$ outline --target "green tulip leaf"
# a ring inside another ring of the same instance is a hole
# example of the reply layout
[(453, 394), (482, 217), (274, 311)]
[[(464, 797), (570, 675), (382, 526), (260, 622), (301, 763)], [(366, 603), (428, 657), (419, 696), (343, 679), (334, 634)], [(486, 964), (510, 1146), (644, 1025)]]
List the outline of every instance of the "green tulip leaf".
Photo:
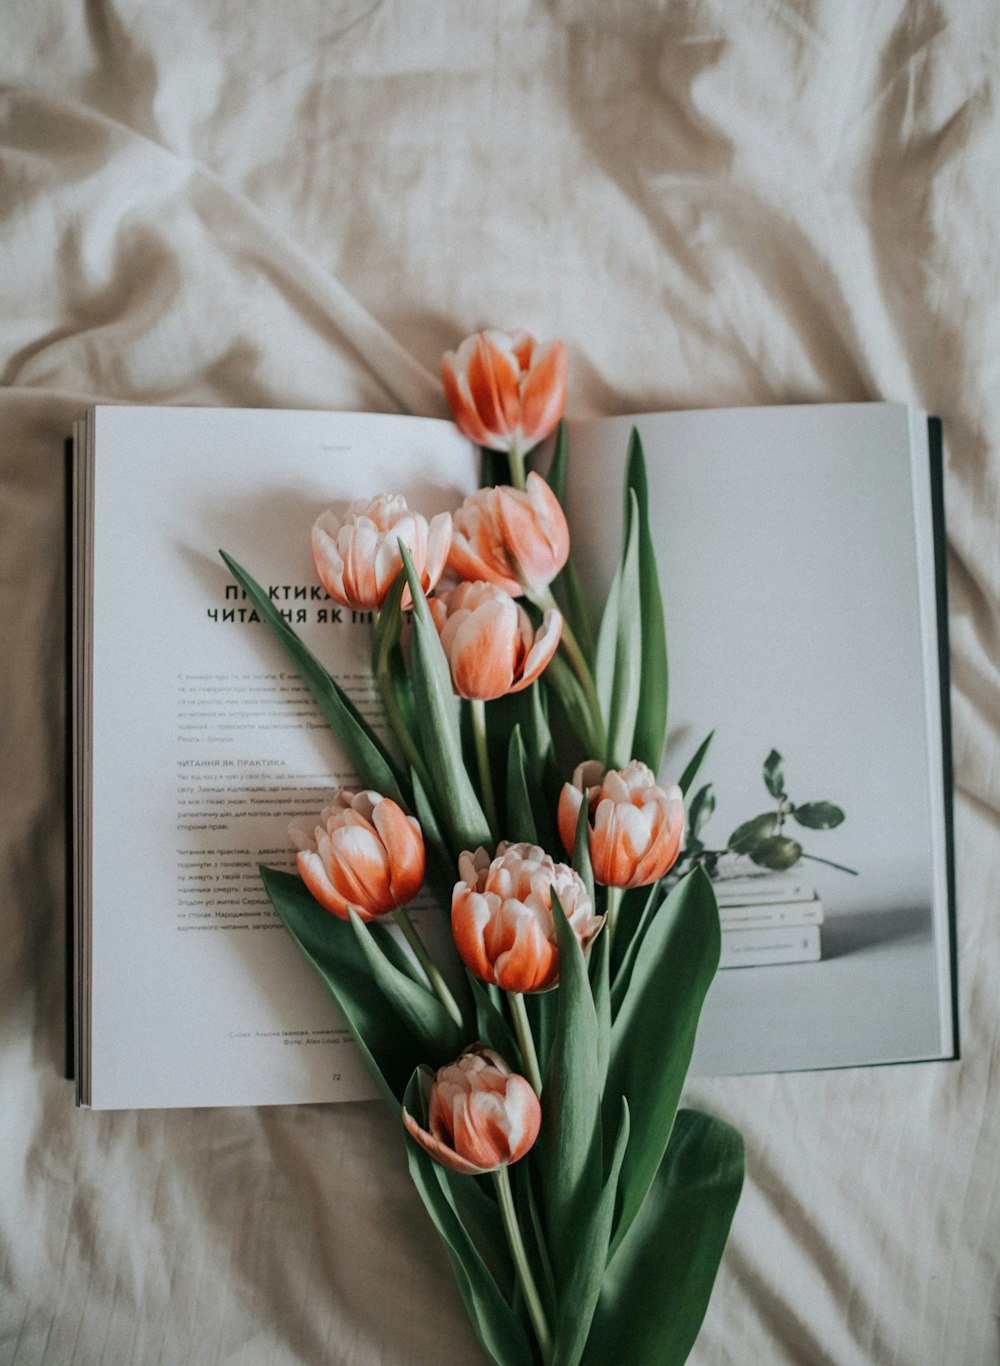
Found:
[[(406, 1137), (407, 1155), (411, 1177), (444, 1244), (466, 1309), (483, 1348), (496, 1366), (531, 1366), (534, 1359), (531, 1345), (525, 1331), (508, 1304), (461, 1217), (452, 1190), (453, 1180), (473, 1181), (468, 1177), (453, 1178), (407, 1133)], [(426, 1123), (419, 1073), (414, 1072), (405, 1093), (405, 1107), (424, 1127)]]
[(629, 940), (627, 948), (620, 960), (615, 971), (610, 1003), (613, 1018), (618, 1014), (629, 985), (636, 960), (641, 950), (642, 943), (663, 896), (663, 884), (661, 879), (646, 889), (635, 889), (639, 891), (645, 891), (645, 903)]
[(572, 1272), (560, 1298), (555, 1345), (551, 1366), (578, 1366), (582, 1357), (604, 1280), (620, 1170), (628, 1144), (630, 1121), (628, 1102), (622, 1097), (621, 1114), (609, 1170), (587, 1221), (577, 1236), (573, 1251)]
[(455, 1059), (464, 1044), (463, 1033), (429, 986), (419, 984), (393, 964), (370, 935), (362, 920), (352, 908), (349, 912), (350, 923), (358, 944), (376, 986), (416, 1040), (424, 1061), (440, 1067)]
[(592, 903), (596, 908), (596, 891), (589, 849), (589, 803), (584, 793), (578, 813), (572, 857), (572, 866), (583, 882)]
[(713, 729), (700, 746), (682, 773), (679, 783), (682, 793), (686, 799), (698, 776), (713, 742), (715, 731)]
[(602, 1158), (600, 1099), (603, 1079), (598, 1068), (598, 1022), (585, 962), (579, 943), (553, 889), (552, 912), (555, 924), (559, 962), (558, 1012), (555, 1033), (543, 1086), (543, 1167), (546, 1177), (546, 1206), (548, 1241), (558, 1286), (565, 1287), (572, 1269), (576, 1242), (591, 1215), (591, 1205), (599, 1193)]
[(798, 861), (802, 854), (802, 846), (796, 841), (788, 837), (776, 835), (756, 843), (748, 852), (752, 861), (759, 866), (775, 871), (782, 871), (791, 867)]
[(507, 1061), (517, 1057), (517, 1045), (514, 1034), (501, 1013), (494, 1004), (482, 982), (467, 971), (467, 978), (475, 1009), (477, 1033), (477, 1037), (497, 1052)]
[[(648, 482), (642, 443), (637, 429), (633, 428), (630, 437), (625, 478), (626, 494), (625, 517), (635, 516), (638, 553), (641, 679), (638, 707), (630, 756), (644, 762), (655, 774), (662, 761), (667, 727), (668, 687), (668, 656), (663, 604), (655, 553), (650, 533)], [(634, 497), (634, 508), (629, 507), (629, 494)]]
[(782, 756), (776, 751), (772, 749), (765, 760), (763, 767), (763, 778), (768, 791), (774, 798), (779, 799), (785, 796), (784, 769)]
[(824, 801), (818, 801), (803, 804), (794, 808), (791, 813), (796, 822), (807, 828), (819, 830), (826, 830), (835, 828), (841, 824), (845, 818), (843, 810), (832, 803)]
[(630, 1230), (608, 1266), (583, 1358), (583, 1366), (606, 1366), (612, 1362), (681, 1366), (688, 1358), (703, 1321), (742, 1188), (744, 1172), (744, 1149), (741, 1135), (727, 1124), (697, 1111), (679, 1110), (670, 1142), (648, 1194)]
[(640, 609), (639, 546), (640, 537), (636, 493), (629, 488), (627, 495), (630, 509), (624, 529), (622, 557), (608, 594), (598, 638), (596, 672), (597, 691), (606, 734), (605, 763), (608, 768), (621, 768), (631, 757), (641, 689), (642, 625)]
[(512, 842), (539, 843), (534, 820), (525, 769), (526, 763), (525, 750), (521, 735), (520, 725), (515, 725), (511, 733), (507, 759), (506, 782), (506, 818), (505, 837)]
[(595, 940), (589, 954), (588, 968), (598, 1027), (598, 1071), (603, 1078), (606, 1074), (610, 1050), (610, 1040), (612, 1017), (610, 982), (610, 938), (603, 930)]
[(458, 714), (453, 693), (450, 670), (408, 549), (400, 541), (400, 549), (413, 602), (413, 627), (411, 643), (411, 671), (421, 736), (428, 767), (452, 841), (452, 853), (492, 846), (488, 824), (464, 763)]
[(655, 1176), (668, 1141), (694, 1045), (702, 1004), (720, 961), (721, 936), (714, 890), (704, 869), (696, 868), (675, 885), (650, 921), (612, 1028), (610, 1059), (605, 1093), (605, 1134), (617, 1120), (618, 1097), (628, 1098), (632, 1115), (631, 1135), (621, 1174), (621, 1212), (612, 1247), (620, 1245)]
[(260, 586), (243, 568), (223, 551), (220, 555), (263, 621), (267, 624), (310, 690), (327, 722), (340, 741), (360, 779), (365, 786), (408, 807), (408, 797), (405, 793), (405, 781), (387, 750), (340, 687), (303, 643)]
[(385, 997), (370, 975), (369, 964), (349, 924), (324, 909), (312, 897), (302, 880), (293, 874), (261, 866), (260, 872), (269, 900), (299, 948), (313, 966), (338, 1009), (387, 1101), (396, 1108), (414, 1067), (424, 1060), (423, 1049), (394, 1008), (387, 1008)]
[[(562, 605), (567, 624), (574, 634), (588, 664), (592, 667), (595, 655), (594, 639), (588, 608), (571, 554), (562, 570), (552, 584), (552, 590)], [(565, 421), (561, 421), (558, 427), (553, 457), (546, 478), (549, 485), (561, 505), (565, 505), (565, 494), (568, 460), (568, 446)]]
[(771, 837), (777, 829), (778, 821), (777, 813), (762, 814), (738, 826), (731, 835), (728, 842), (728, 848), (732, 853), (749, 854), (764, 840)]
[(455, 863), (448, 850), (439, 826), (438, 819), (419, 775), (414, 771), (411, 775), (413, 788), (415, 814), (421, 828), (426, 854), (426, 869), (425, 878), (441, 905), (449, 907), (456, 878)]

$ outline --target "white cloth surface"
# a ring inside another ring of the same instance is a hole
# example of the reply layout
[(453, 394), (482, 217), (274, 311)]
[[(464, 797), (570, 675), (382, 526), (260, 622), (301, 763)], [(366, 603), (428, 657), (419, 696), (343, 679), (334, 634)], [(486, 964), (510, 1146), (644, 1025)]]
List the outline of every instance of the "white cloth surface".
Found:
[(522, 327), (569, 344), (571, 413), (870, 398), (910, 401), (943, 417), (947, 450), (962, 1050), (961, 1062), (691, 1083), (686, 1097), (744, 1130), (749, 1177), (693, 1366), (982, 1366), (999, 1360), (1000, 776), (1000, 260), (1000, 11), (991, 0), (748, 0), (747, 4), (500, 0), (459, 3), (179, 0), (9, 0), (0, 10), (0, 520), (0, 760), (4, 950), (0, 959), (0, 1362), (7, 1366), (318, 1366), (420, 1366), (481, 1361), (442, 1252), (406, 1172), (401, 1139), (381, 1105), (105, 1114), (77, 1112), (64, 1077), (64, 670), (62, 438), (92, 401), (340, 408), (445, 414), (437, 373), (440, 353), (480, 325)]

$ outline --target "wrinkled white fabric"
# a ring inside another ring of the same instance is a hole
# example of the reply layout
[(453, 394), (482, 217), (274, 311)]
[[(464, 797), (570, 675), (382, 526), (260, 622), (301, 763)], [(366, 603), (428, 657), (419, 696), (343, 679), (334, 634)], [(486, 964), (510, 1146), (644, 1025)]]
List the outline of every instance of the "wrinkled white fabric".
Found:
[(64, 1040), (63, 437), (92, 401), (342, 408), (444, 414), (438, 359), (472, 329), (490, 324), (567, 340), (571, 413), (865, 398), (907, 400), (942, 415), (946, 433), (955, 742), (962, 1062), (691, 1084), (688, 1099), (738, 1124), (748, 1140), (748, 1180), (694, 1366), (973, 1366), (998, 1360), (1000, 1088), (1000, 539), (1000, 260), (1000, 12), (990, 0), (754, 0), (745, 4), (502, 0), (456, 3), (178, 0), (9, 0), (0, 14), (0, 632), (3, 936), (0, 970), (0, 1361), (16, 1366), (258, 1366), (420, 1366), (481, 1360), (442, 1253), (406, 1173), (401, 1133), (380, 1105), (108, 1114), (77, 1113), (62, 1073)]

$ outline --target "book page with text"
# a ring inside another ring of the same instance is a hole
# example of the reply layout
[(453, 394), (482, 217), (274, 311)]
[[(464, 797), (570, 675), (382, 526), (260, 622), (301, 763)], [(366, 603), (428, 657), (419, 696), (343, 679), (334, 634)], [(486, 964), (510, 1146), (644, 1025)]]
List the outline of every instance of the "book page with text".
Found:
[(351, 770), (300, 678), (231, 579), (217, 552), (223, 548), (257, 580), (370, 721), (381, 717), (369, 669), (370, 629), (366, 616), (332, 602), (318, 584), (310, 554), (310, 527), (322, 510), (381, 493), (402, 493), (425, 516), (453, 509), (476, 483), (476, 453), (450, 423), (412, 418), (277, 411), (103, 408), (96, 412), (94, 481), (91, 1102), (94, 1107), (236, 1105), (367, 1098), (375, 1087), (322, 986), (270, 908), (257, 872), (258, 863), (294, 868), (286, 831), (291, 818), (320, 813), (334, 787), (352, 782)]

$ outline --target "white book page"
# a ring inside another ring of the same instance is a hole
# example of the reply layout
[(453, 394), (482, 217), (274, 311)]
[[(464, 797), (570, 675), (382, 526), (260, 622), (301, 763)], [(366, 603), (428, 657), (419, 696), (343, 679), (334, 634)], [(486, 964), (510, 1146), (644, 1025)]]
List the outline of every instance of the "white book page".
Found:
[(652, 530), (664, 594), (670, 664), (670, 734), (664, 776), (676, 777), (713, 726), (717, 734), (701, 780), (714, 782), (718, 806), (701, 838), (719, 848), (738, 824), (774, 806), (761, 780), (762, 761), (773, 747), (783, 755), (792, 801), (831, 800), (847, 813), (843, 825), (826, 833), (785, 826), (807, 851), (859, 870), (856, 877), (804, 860), (794, 870), (821, 896), (826, 915), (821, 963), (720, 974), (709, 993), (694, 1062), (701, 1074), (805, 1068), (947, 1056), (952, 1052), (938, 673), (926, 431), (901, 404), (857, 404), (668, 413), (570, 425), (568, 485), (575, 554), (589, 602), (601, 601), (620, 552), (620, 495), (629, 430), (636, 424), (643, 440), (649, 477)]
[(217, 552), (224, 548), (290, 612), (296, 630), (373, 721), (379, 715), (369, 674), (370, 628), (324, 597), (308, 550), (311, 524), (326, 507), (396, 491), (427, 516), (456, 507), (477, 481), (476, 453), (450, 423), (411, 418), (279, 411), (100, 408), (96, 414), (93, 658), (93, 909), (90, 1103), (95, 1107), (235, 1105), (359, 1099), (375, 1095), (374, 1085), (321, 984), (269, 907), (257, 874), (257, 863), (293, 868), (286, 827), (296, 814), (318, 814), (333, 787), (351, 781), (350, 767), (300, 680), (264, 624), (253, 622)]

